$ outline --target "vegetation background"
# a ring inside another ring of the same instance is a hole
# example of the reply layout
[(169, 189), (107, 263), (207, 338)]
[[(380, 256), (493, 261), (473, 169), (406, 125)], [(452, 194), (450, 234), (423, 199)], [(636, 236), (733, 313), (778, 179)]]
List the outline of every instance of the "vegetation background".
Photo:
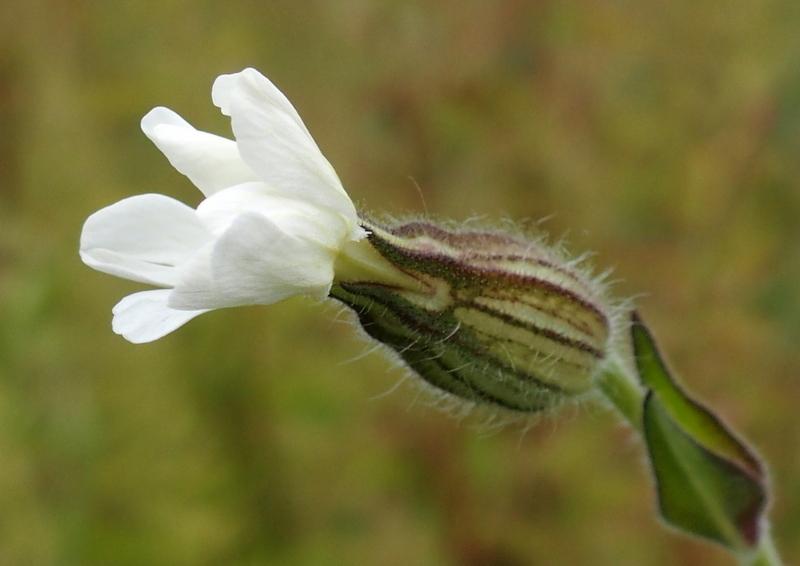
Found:
[(80, 263), (77, 252), (81, 223), (93, 211), (130, 195), (158, 191), (196, 205), (201, 195), (174, 170), (139, 130), (139, 119), (154, 105), (168, 105), (203, 130), (229, 134), (229, 125), (209, 100), (214, 77), (252, 65), (273, 79), (294, 103), (354, 199), (372, 211), (432, 213), (461, 220), (476, 215), (539, 220), (555, 237), (567, 234), (572, 251), (594, 250), (599, 267), (615, 266), (619, 296), (646, 293), (637, 302), (687, 386), (753, 442), (771, 465), (775, 536), (788, 564), (800, 562), (800, 3), (795, 1), (505, 0), (376, 1), (3, 0), (0, 17), (0, 565), (21, 565), (404, 565), (491, 566), (554, 565), (709, 566), (733, 563), (720, 549), (666, 531), (654, 517), (654, 497), (640, 446), (612, 415), (596, 410), (575, 411), (543, 421), (524, 434), (514, 426), (488, 436), (431, 408), (405, 384), (385, 397), (403, 375), (378, 354), (354, 359), (368, 347), (328, 308), (299, 299), (278, 305), (212, 312), (152, 345), (131, 345), (110, 330), (110, 308), (142, 286), (94, 272)]

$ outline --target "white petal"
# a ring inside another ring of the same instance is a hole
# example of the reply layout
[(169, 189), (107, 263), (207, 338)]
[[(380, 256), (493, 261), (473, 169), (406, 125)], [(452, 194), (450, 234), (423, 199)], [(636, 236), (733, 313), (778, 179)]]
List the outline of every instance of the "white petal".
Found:
[(211, 256), (216, 242), (210, 242), (195, 254), (192, 259), (181, 267), (177, 284), (170, 296), (168, 302), (169, 307), (180, 310), (196, 310), (217, 308), (221, 303), (214, 291), (212, 283)]
[(180, 172), (185, 175), (207, 196), (227, 187), (246, 182), (257, 180), (255, 173), (245, 164), (234, 141), (205, 132), (198, 131), (176, 113), (166, 108), (158, 107), (150, 111), (141, 121), (142, 130), (165, 155), (173, 166)]
[(221, 299), (220, 306), (232, 306), (248, 304), (271, 304), (297, 294), (304, 294), (324, 298), (327, 294), (333, 281), (333, 263), (335, 252), (305, 238), (287, 235), (273, 222), (258, 213), (246, 213), (238, 216), (231, 227), (218, 241), (212, 256), (212, 270), (215, 292)]
[(309, 203), (270, 194), (269, 189), (264, 183), (247, 183), (221, 191), (200, 204), (197, 213), (209, 230), (216, 235), (220, 235), (227, 230), (235, 218), (245, 212), (256, 212), (270, 219), (285, 233), (290, 235), (303, 236), (307, 239), (313, 240), (326, 247), (338, 248), (350, 230), (350, 220), (328, 208), (323, 209)]
[[(218, 107), (224, 116), (230, 116), (230, 95), (233, 88), (238, 80), (239, 73), (224, 74), (217, 77), (212, 86), (212, 101), (214, 105)], [(250, 70), (246, 69), (243, 72)]]
[(220, 108), (224, 115), (230, 116), (230, 104), (231, 94), (240, 78), (248, 77), (252, 80), (258, 82), (270, 99), (270, 103), (276, 105), (285, 115), (293, 120), (297, 126), (310, 138), (311, 136), (296, 110), (286, 96), (268, 79), (258, 71), (252, 68), (248, 68), (238, 73), (218, 76), (212, 87), (212, 100), (215, 105)]
[(192, 311), (171, 309), (166, 305), (171, 290), (164, 289), (140, 292), (123, 298), (113, 309), (114, 316), (112, 326), (114, 332), (121, 335), (131, 342), (136, 343), (150, 342), (162, 337), (178, 328), (193, 318), (208, 310), (196, 310)]
[(173, 287), (177, 282), (177, 274), (174, 267), (147, 262), (128, 255), (105, 249), (93, 249), (88, 253), (81, 251), (80, 255), (83, 262), (87, 265), (99, 271), (123, 278), (161, 287)]
[(149, 138), (153, 130), (156, 126), (163, 125), (168, 125), (191, 130), (196, 130), (191, 124), (174, 111), (165, 107), (155, 107), (143, 117), (140, 124), (143, 131)]
[(265, 77), (253, 69), (247, 69), (239, 73), (218, 78), (212, 92), (215, 103), (231, 116), (233, 130), (242, 158), (265, 183), (272, 187), (282, 196), (312, 203), (318, 206), (330, 208), (356, 221), (355, 208), (343, 188), (333, 168), (323, 155), (303, 124), (297, 113), (283, 94)]
[(160, 286), (173, 286), (177, 281), (176, 267), (186, 262), (195, 252), (212, 238), (194, 210), (178, 201), (162, 195), (146, 194), (124, 199), (91, 215), (85, 222), (81, 236), (80, 253), (84, 262), (94, 269), (120, 277)]

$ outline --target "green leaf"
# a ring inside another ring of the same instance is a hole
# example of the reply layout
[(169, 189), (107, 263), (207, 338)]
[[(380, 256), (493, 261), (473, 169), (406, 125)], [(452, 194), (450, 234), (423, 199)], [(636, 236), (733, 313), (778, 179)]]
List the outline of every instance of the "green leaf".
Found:
[(667, 522), (684, 531), (713, 540), (735, 550), (744, 550), (757, 544), (759, 535), (758, 528), (765, 500), (765, 493), (761, 481), (744, 471), (734, 463), (700, 445), (674, 422), (654, 392), (650, 391), (645, 399), (644, 412), (645, 435), (651, 462), (656, 479), (661, 514)]
[(759, 528), (766, 501), (766, 490), (763, 468), (759, 460), (745, 444), (730, 432), (714, 414), (687, 395), (675, 381), (663, 361), (652, 337), (635, 312), (633, 316), (632, 335), (638, 371), (642, 384), (648, 389), (643, 408), (643, 422), (648, 451), (656, 480), (661, 513), (665, 520), (680, 529), (718, 542), (735, 550), (745, 550), (756, 545), (759, 539)]

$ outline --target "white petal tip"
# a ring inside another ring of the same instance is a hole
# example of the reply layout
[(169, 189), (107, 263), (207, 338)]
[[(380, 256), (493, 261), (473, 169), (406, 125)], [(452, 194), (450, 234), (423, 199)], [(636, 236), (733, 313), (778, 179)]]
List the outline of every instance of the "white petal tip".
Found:
[(140, 124), (142, 130), (148, 138), (153, 139), (156, 127), (163, 125), (170, 125), (194, 130), (195, 128), (175, 112), (165, 107), (155, 107), (146, 114), (141, 120)]
[(134, 344), (138, 344), (152, 342), (172, 332), (193, 318), (208, 311), (204, 310), (194, 311), (184, 311), (172, 309), (167, 306), (167, 301), (171, 290), (155, 290), (140, 292), (123, 298), (112, 310), (114, 317), (112, 323), (112, 330)]

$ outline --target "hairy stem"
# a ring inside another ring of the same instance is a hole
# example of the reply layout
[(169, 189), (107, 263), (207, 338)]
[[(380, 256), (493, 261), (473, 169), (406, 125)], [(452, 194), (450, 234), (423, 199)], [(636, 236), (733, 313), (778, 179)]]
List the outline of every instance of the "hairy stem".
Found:
[(764, 524), (764, 532), (754, 554), (745, 556), (739, 558), (739, 563), (743, 566), (782, 566), (783, 563), (776, 549), (772, 538), (769, 524)]
[(625, 419), (627, 423), (641, 434), (643, 432), (642, 409), (645, 390), (640, 384), (638, 378), (618, 359), (612, 358), (603, 372), (599, 377), (598, 384), (600, 390), (604, 396)]

